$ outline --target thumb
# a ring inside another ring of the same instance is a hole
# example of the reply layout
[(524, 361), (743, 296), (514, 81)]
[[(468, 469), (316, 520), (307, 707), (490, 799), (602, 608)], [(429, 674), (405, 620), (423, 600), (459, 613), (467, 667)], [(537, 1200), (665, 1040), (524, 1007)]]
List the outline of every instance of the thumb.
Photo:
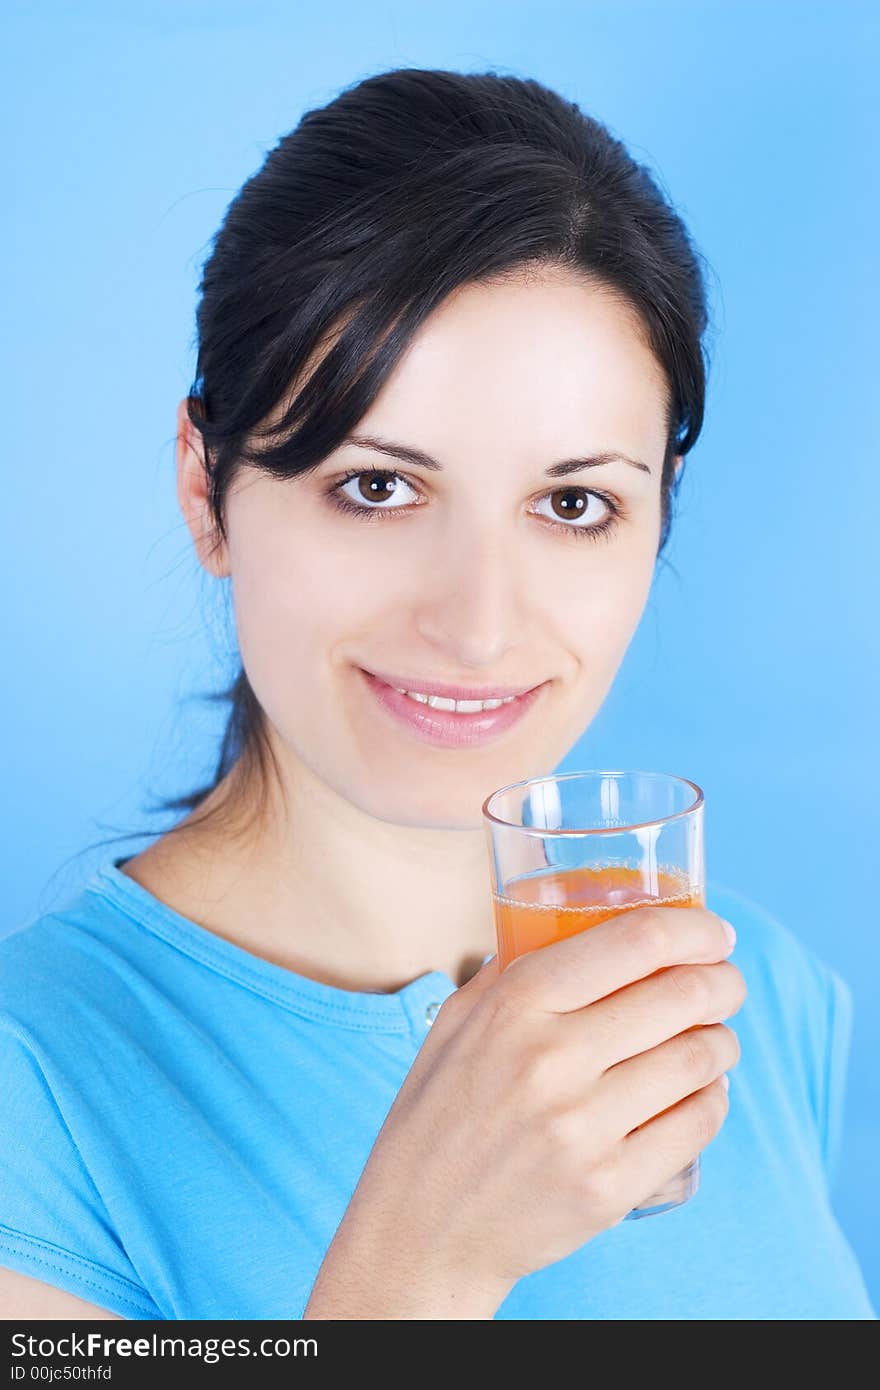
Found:
[(480, 967), (456, 992), (460, 995), (466, 995), (475, 999), (498, 978), (500, 971), (497, 954), (495, 953), (483, 962)]
[(428, 1033), (413, 1066), (414, 1074), (423, 1063), (426, 1067), (436, 1048), (444, 1046), (444, 1041), (462, 1025), (482, 996), (497, 979), (500, 973), (497, 955), (493, 955), (468, 979), (448, 996)]

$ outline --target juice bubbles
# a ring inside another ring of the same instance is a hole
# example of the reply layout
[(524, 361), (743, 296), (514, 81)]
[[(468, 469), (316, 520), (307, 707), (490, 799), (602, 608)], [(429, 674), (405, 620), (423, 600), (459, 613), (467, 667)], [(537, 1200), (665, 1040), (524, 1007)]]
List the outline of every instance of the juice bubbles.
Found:
[(692, 882), (684, 872), (671, 866), (654, 873), (656, 891), (646, 892), (644, 871), (622, 865), (549, 870), (512, 880), (501, 894), (493, 893), (499, 966), (502, 970), (515, 958), (529, 951), (568, 937), (635, 908), (653, 904), (669, 907), (704, 906), (703, 887)]

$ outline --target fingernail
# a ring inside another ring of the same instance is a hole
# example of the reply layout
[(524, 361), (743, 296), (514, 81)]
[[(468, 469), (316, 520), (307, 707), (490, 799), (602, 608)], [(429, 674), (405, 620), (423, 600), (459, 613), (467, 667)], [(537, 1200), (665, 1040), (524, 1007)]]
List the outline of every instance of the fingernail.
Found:
[(725, 1088), (725, 1090), (729, 1091), (729, 1079), (727, 1074), (722, 1074), (720, 1079)]
[(725, 920), (723, 922), (725, 934), (729, 945), (729, 950), (732, 950), (736, 942), (736, 932), (732, 924)]

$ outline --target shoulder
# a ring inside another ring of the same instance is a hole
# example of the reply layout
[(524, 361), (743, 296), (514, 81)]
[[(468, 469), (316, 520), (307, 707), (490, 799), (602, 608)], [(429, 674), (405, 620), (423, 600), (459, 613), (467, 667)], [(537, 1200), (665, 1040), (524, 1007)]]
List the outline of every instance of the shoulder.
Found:
[(748, 896), (723, 884), (707, 881), (706, 906), (731, 921), (738, 934), (731, 960), (743, 974), (748, 992), (742, 1010), (730, 1021), (735, 1030), (748, 1029), (751, 1042), (762, 1052), (767, 1073), (776, 1068), (789, 1091), (796, 1087), (801, 1092), (817, 1130), (827, 1174), (833, 1179), (837, 1169), (842, 1136), (846, 1084), (853, 1025), (853, 995), (848, 982), (811, 947), (797, 937), (793, 927)]
[(153, 939), (102, 893), (91, 890), (91, 879), (57, 907), (13, 928), (0, 941), (0, 1046), (7, 1071), (14, 1069), (23, 1087), (28, 1075), (36, 1085), (35, 1068), (52, 1094), (67, 1101), (62, 1108), (68, 1120), (72, 1109), (84, 1110), (85, 1097), (112, 1094), (111, 1073), (132, 1060), (138, 1046), (148, 1041), (149, 1017), (143, 1002), (153, 996), (156, 970)]
[[(114, 926), (118, 937), (118, 925), (106, 919), (110, 905), (84, 888), (72, 894), (64, 904), (16, 926), (0, 939), (0, 1065), (7, 1082), (4, 1116), (8, 1123), (10, 1102), (18, 1100), (22, 1134), (27, 1121), (36, 1126), (40, 1110), (47, 1117), (59, 1108), (59, 1119), (70, 1120), (69, 1108), (57, 1103), (68, 1091), (82, 1097), (84, 1077), (102, 1069), (102, 1045), (107, 1039), (106, 1021), (115, 995), (114, 983), (124, 972), (126, 962), (114, 949)], [(72, 1075), (71, 1059), (76, 1060), (76, 1077)]]
[(19, 1029), (44, 1037), (57, 1026), (67, 1030), (68, 1036), (82, 1010), (100, 1000), (113, 980), (119, 980), (123, 963), (117, 944), (120, 939), (120, 923), (110, 902), (85, 887), (71, 894), (63, 905), (17, 925), (0, 938), (0, 1015), (17, 1024)]
[(138, 1277), (116, 1233), (107, 1196), (113, 1156), (105, 1154), (108, 1109), (116, 1096), (111, 1061), (114, 1039), (123, 1036), (123, 1009), (114, 1009), (115, 981), (124, 984), (125, 958), (113, 951), (112, 923), (101, 919), (107, 908), (95, 894), (80, 893), (59, 910), (41, 915), (0, 937), (0, 1153), (0, 1267), (45, 1282), (124, 1317), (157, 1318), (160, 1312)]
[(792, 927), (753, 899), (726, 885), (708, 881), (706, 893), (706, 906), (732, 922), (737, 932), (737, 941), (732, 958), (747, 978), (747, 982), (773, 1001), (789, 1015), (809, 1019), (833, 1006), (851, 1012), (852, 998), (848, 984), (817, 952), (798, 937)]

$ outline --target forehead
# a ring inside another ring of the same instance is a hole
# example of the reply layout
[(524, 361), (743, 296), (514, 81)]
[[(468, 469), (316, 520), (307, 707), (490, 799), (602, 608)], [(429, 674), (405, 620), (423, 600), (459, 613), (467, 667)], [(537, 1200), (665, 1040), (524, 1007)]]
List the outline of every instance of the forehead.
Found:
[(616, 293), (571, 272), (542, 272), (459, 286), (421, 325), (358, 427), (390, 432), (406, 430), (411, 443), (432, 450), (482, 447), (493, 450), (526, 446), (554, 456), (570, 449), (613, 447), (626, 451), (663, 451), (667, 384), (634, 310)]

